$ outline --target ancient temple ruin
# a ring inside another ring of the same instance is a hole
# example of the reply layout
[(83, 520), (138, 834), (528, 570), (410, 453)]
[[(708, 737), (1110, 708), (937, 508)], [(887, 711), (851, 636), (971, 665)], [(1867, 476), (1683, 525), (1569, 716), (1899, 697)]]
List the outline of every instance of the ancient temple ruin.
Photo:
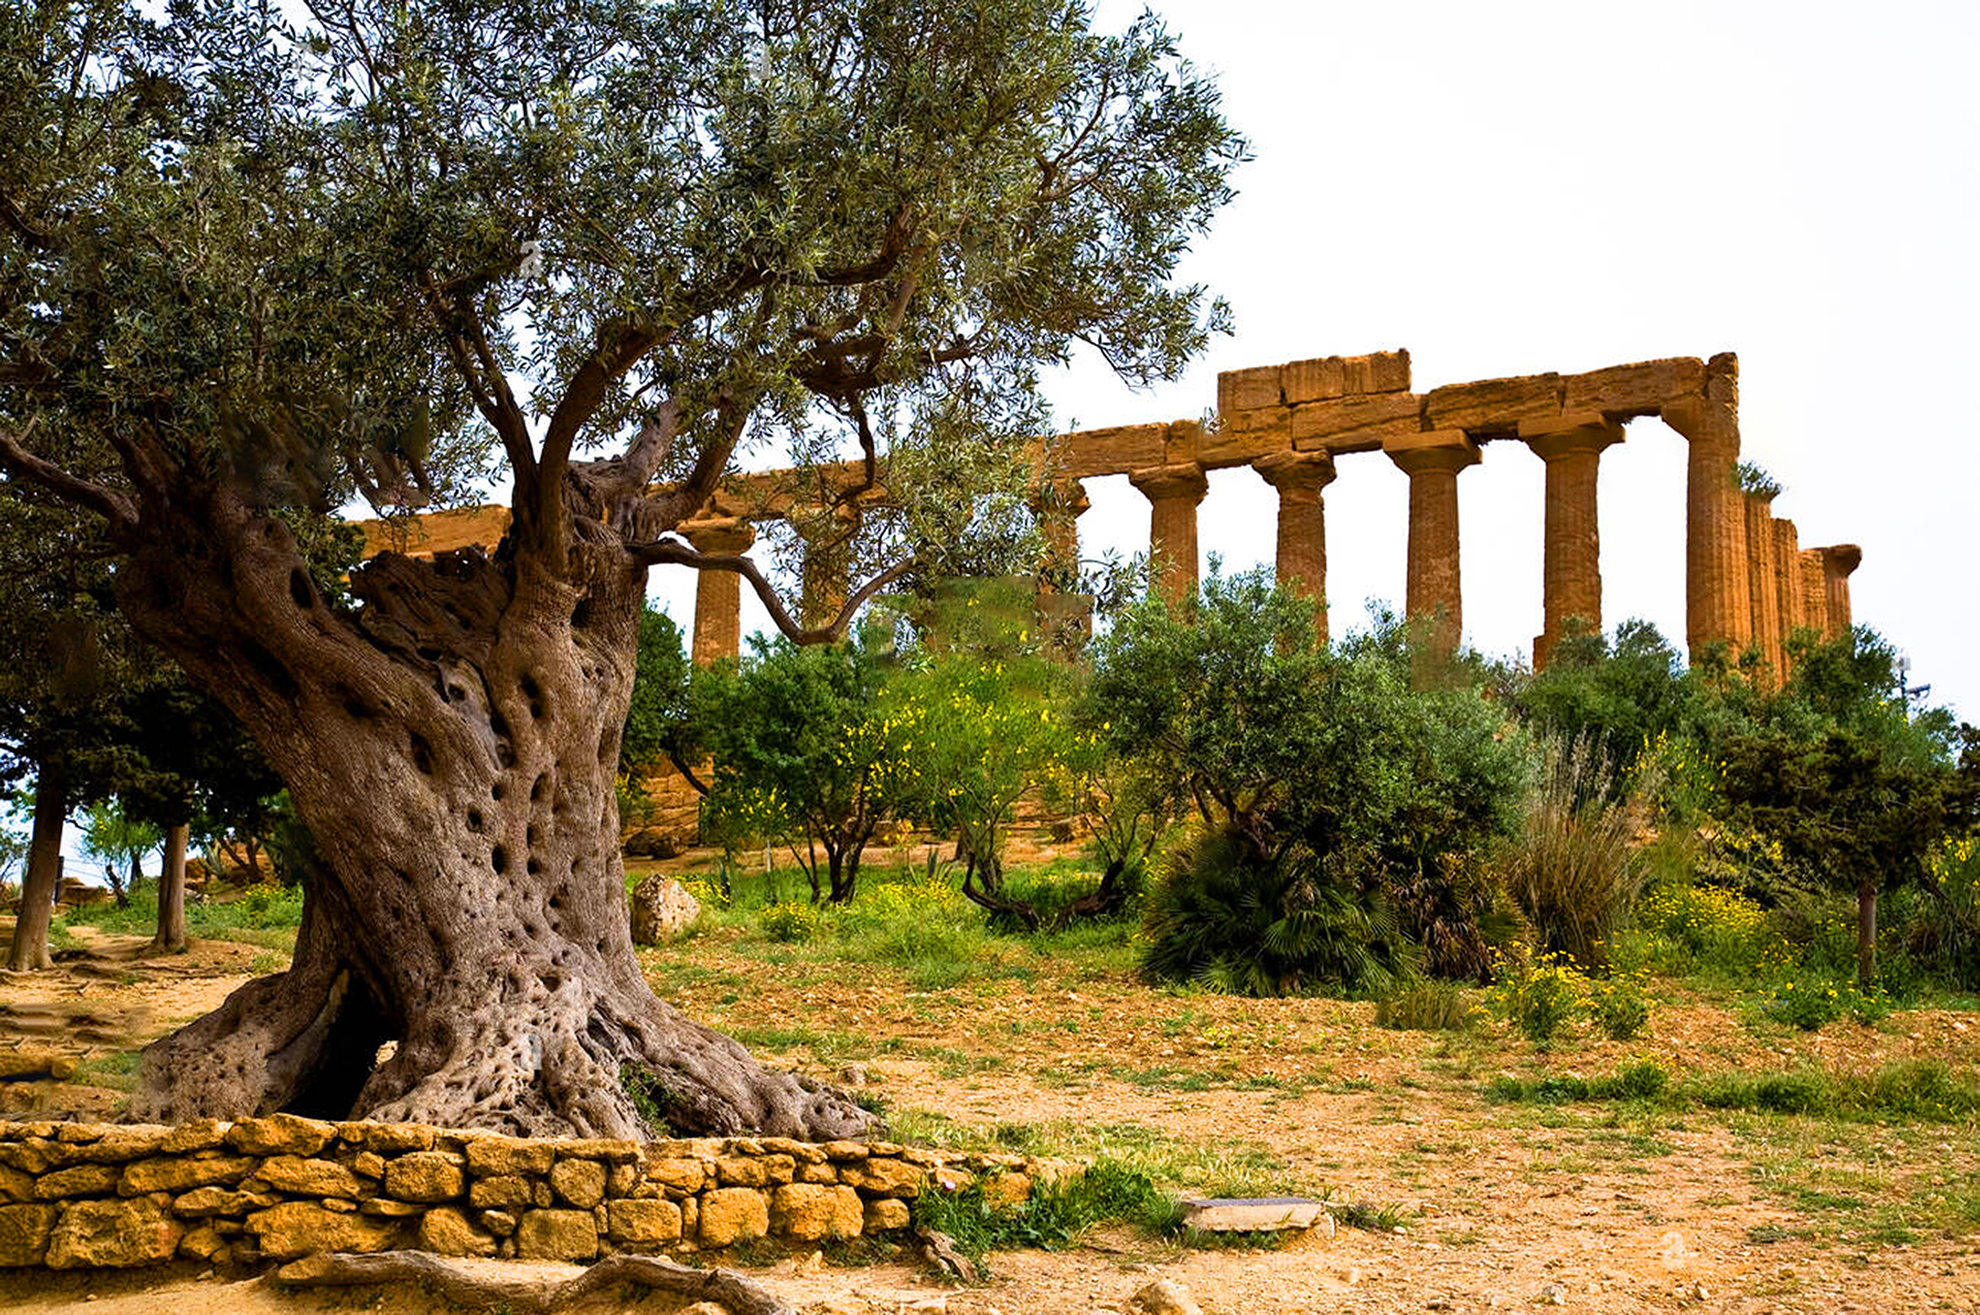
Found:
[[(1566, 375), (1552, 373), (1445, 385), (1413, 392), (1408, 352), (1398, 351), (1249, 368), (1220, 374), (1215, 421), (1185, 420), (1090, 430), (1041, 439), (1033, 455), (1040, 476), (1034, 502), (1053, 559), (1076, 557), (1077, 517), (1088, 508), (1081, 480), (1124, 474), (1150, 503), (1150, 547), (1157, 585), (1174, 598), (1191, 594), (1197, 583), (1197, 512), (1210, 471), (1248, 465), (1279, 493), (1278, 577), (1321, 599), (1326, 588), (1325, 491), (1342, 457), (1381, 452), (1410, 479), (1405, 612), (1429, 620), (1438, 646), (1454, 647), (1462, 628), (1458, 478), (1495, 442), (1522, 443), (1545, 463), (1544, 624), (1534, 643), (1535, 666), (1542, 666), (1571, 622), (1603, 625), (1597, 477), (1602, 451), (1624, 438), (1628, 421), (1656, 415), (1688, 442), (1685, 564), (1688, 644), (1694, 657), (1719, 642), (1738, 653), (1754, 647), (1775, 673), (1786, 670), (1786, 639), (1803, 627), (1834, 637), (1851, 625), (1849, 578), (1862, 558), (1856, 545), (1801, 548), (1793, 522), (1772, 515), (1772, 492), (1746, 492), (1740, 486), (1737, 362), (1733, 354), (1643, 362)], [(753, 544), (758, 523), (794, 512), (776, 472), (734, 477), (681, 532), (698, 550), (739, 553)], [(703, 664), (739, 652), (741, 578), (729, 572), (702, 571), (697, 586), (692, 656)], [(497, 541), (508, 520), (503, 508), (481, 508), (422, 517), (407, 548), (418, 555)], [(802, 609), (809, 623), (832, 613), (847, 593), (842, 567), (806, 562)], [(850, 462), (811, 481), (823, 488), (856, 488), (864, 470)], [(864, 491), (862, 499), (884, 501), (883, 483)], [(373, 522), (373, 545), (387, 541)]]

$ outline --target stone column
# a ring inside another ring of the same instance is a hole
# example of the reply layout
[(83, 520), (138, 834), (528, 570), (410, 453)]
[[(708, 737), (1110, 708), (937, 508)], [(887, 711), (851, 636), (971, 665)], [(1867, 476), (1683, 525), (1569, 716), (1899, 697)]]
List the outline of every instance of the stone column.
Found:
[(1771, 506), (1775, 493), (1750, 492), (1745, 494), (1745, 512), (1749, 570), (1748, 584), (1753, 642), (1771, 671), (1773, 682), (1777, 684), (1784, 674), (1784, 636), (1781, 630), (1781, 612), (1778, 593), (1778, 560)]
[(1276, 575), (1279, 582), (1315, 601), (1315, 637), (1324, 645), (1329, 637), (1325, 588), (1326, 567), (1324, 489), (1337, 475), (1331, 455), (1323, 450), (1310, 452), (1276, 452), (1257, 461), (1251, 467), (1279, 492), (1279, 506), (1277, 528)]
[(1410, 478), (1406, 616), (1431, 619), (1432, 648), (1445, 655), (1455, 651), (1462, 630), (1459, 520), (1456, 474), (1481, 460), (1478, 446), (1461, 430), (1438, 430), (1384, 440), (1384, 450)]
[(1736, 357), (1726, 352), (1708, 362), (1704, 395), (1663, 405), (1663, 420), (1688, 440), (1686, 572), (1687, 576), (1687, 642), (1694, 661), (1712, 642), (1727, 642), (1736, 653), (1751, 639), (1743, 498), (1735, 473), (1739, 455)]
[(1193, 597), (1197, 583), (1197, 552), (1196, 509), (1207, 491), (1207, 482), (1202, 468), (1192, 461), (1137, 470), (1129, 475), (1130, 481), (1151, 502), (1151, 571), (1154, 583), (1171, 603), (1178, 604)]
[(1824, 567), (1825, 637), (1832, 639), (1845, 635), (1853, 625), (1849, 586), (1849, 578), (1861, 563), (1862, 551), (1858, 545), (1842, 544), (1819, 549)]
[(1063, 583), (1077, 578), (1079, 567), (1078, 536), (1078, 518), (1090, 509), (1090, 502), (1081, 483), (1075, 480), (1040, 489), (1031, 504), (1045, 545), (1039, 568), (1052, 592), (1064, 592)]
[(1802, 626), (1798, 534), (1793, 520), (1777, 518), (1771, 522), (1778, 616), (1777, 626), (1782, 648), (1781, 676), (1784, 680), (1792, 665), (1788, 653), (1788, 642), (1796, 630)]
[(1810, 548), (1798, 553), (1800, 625), (1817, 630), (1823, 640), (1829, 639), (1826, 573), (1822, 550)]
[(1602, 593), (1599, 553), (1598, 482), (1600, 452), (1622, 439), (1622, 426), (1593, 413), (1565, 416), (1557, 421), (1520, 423), (1519, 435), (1545, 463), (1544, 629), (1534, 640), (1534, 669), (1543, 668), (1571, 619), (1578, 619), (1598, 634), (1602, 625)]
[[(740, 606), (742, 577), (730, 571), (700, 570), (697, 575), (691, 658), (696, 665), (706, 666), (739, 656), (741, 635)], [(678, 528), (696, 550), (707, 553), (744, 553), (754, 543), (755, 533), (748, 521), (738, 518), (714, 518), (684, 523)]]

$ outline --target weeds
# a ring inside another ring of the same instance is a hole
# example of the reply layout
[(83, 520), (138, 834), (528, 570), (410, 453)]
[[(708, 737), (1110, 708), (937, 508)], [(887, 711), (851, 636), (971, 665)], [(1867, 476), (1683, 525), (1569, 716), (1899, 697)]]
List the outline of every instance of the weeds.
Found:
[(1378, 1026), (1397, 1030), (1462, 1032), (1476, 1028), (1483, 1011), (1457, 982), (1430, 979), (1417, 981), (1376, 1001), (1375, 1020)]

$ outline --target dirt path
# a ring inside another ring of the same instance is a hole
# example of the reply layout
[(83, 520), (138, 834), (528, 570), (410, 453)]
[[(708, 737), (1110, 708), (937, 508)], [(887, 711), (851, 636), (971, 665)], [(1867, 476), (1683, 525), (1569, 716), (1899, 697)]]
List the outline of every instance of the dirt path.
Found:
[[(844, 963), (766, 962), (761, 948), (714, 936), (647, 960), (662, 993), (795, 1065), (837, 1075), (850, 1064), (907, 1132), (950, 1141), (1031, 1139), (1050, 1148), (1148, 1158), (1184, 1181), (1290, 1187), (1391, 1209), (1401, 1229), (1316, 1231), (1273, 1250), (1178, 1250), (1126, 1231), (1101, 1233), (1073, 1252), (998, 1254), (985, 1288), (947, 1290), (904, 1263), (800, 1272), (787, 1260), (761, 1276), (811, 1315), (944, 1310), (960, 1315), (1082, 1315), (1124, 1311), (1129, 1295), (1159, 1275), (1181, 1281), (1212, 1314), (1506, 1310), (1812, 1312), (1980, 1311), (1980, 1214), (1961, 1227), (1958, 1210), (1980, 1208), (1980, 1131), (1969, 1124), (1853, 1124), (1755, 1116), (1619, 1113), (1615, 1107), (1493, 1105), (1481, 1093), (1492, 1073), (1571, 1066), (1485, 1033), (1458, 1039), (1374, 1029), (1365, 1006), (1318, 1000), (1260, 1001), (1158, 993), (1090, 963), (1023, 962), (941, 991), (910, 991), (895, 971)], [(55, 974), (0, 978), (0, 1047), (58, 1049), (85, 1059), (85, 1083), (0, 1083), (7, 1102), (97, 1114), (119, 1099), (131, 1049), (218, 1002), (245, 978), (256, 947), (208, 941), (171, 960), (131, 958), (136, 939), (96, 938)], [(1971, 1014), (1900, 1014), (1880, 1031), (1841, 1026), (1811, 1037), (1755, 1033), (1708, 1005), (1672, 1001), (1639, 1043), (1593, 1045), (1570, 1058), (1585, 1073), (1648, 1054), (1677, 1069), (1861, 1063), (1925, 1055), (1971, 1070), (1980, 1054)], [(447, 1309), (419, 1291), (299, 1295), (186, 1270), (172, 1275), (0, 1276), (0, 1309), (133, 1315), (256, 1315), (360, 1308), (409, 1315)], [(668, 1301), (647, 1297), (578, 1308), (671, 1312)]]

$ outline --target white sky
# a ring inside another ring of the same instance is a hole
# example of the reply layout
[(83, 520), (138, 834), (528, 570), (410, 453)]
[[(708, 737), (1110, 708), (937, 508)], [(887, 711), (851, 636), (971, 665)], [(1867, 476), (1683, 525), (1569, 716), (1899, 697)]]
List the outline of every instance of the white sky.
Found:
[[(1418, 392), (1445, 383), (1733, 350), (1741, 355), (1744, 452), (1787, 486), (1775, 513), (1797, 521), (1803, 546), (1858, 541), (1865, 558), (1852, 583), (1856, 615), (1908, 651), (1934, 696), (1980, 719), (1980, 587), (1968, 572), (1980, 463), (1962, 409), (1946, 409), (1980, 356), (1980, 76), (1980, 5), (1903, 0), (1872, 6), (1817, 3), (1432, 2), (1275, 4), (1252, 0), (1167, 0), (1159, 6), (1189, 56), (1218, 75), (1230, 120), (1251, 139), (1256, 159), (1236, 175), (1239, 192), (1184, 271), (1232, 302), (1237, 325), (1177, 384), (1135, 395), (1091, 359), (1049, 381), (1062, 428), (1197, 416), (1214, 405), (1216, 371), (1316, 356), (1409, 348)], [(1683, 644), (1683, 440), (1649, 419), (1604, 455), (1601, 487), (1606, 622), (1644, 616)], [(1466, 635), (1490, 653), (1528, 652), (1541, 623), (1541, 462), (1517, 444), (1495, 443), (1460, 481)], [(1407, 484), (1379, 453), (1344, 458), (1327, 496), (1330, 599), (1337, 631), (1363, 618), (1363, 600), (1402, 598)], [(1200, 513), (1199, 544), (1235, 570), (1273, 557), (1276, 500), (1253, 474), (1216, 473)], [(1120, 478), (1090, 481), (1082, 549), (1147, 547), (1147, 503)], [(684, 626), (693, 616), (690, 573), (656, 572), (655, 589)], [(1122, 27), (1139, 5), (1101, 0), (1100, 25)]]

